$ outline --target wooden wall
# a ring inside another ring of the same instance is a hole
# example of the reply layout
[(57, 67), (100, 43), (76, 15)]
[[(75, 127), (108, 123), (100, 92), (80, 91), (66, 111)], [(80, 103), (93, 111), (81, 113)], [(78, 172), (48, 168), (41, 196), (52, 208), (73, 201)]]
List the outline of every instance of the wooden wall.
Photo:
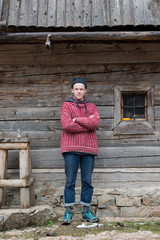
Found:
[[(15, 137), (17, 129), (20, 128), (22, 132), (22, 136), (28, 135), (31, 140), (31, 154), (33, 173), (36, 178), (36, 191), (45, 188), (54, 188), (64, 186), (65, 178), (63, 166), (63, 159), (60, 153), (59, 144), (61, 131), (60, 118), (60, 110), (62, 102), (66, 100), (70, 94), (70, 84), (73, 77), (80, 76), (85, 78), (88, 83), (88, 93), (87, 98), (96, 104), (100, 112), (101, 122), (97, 131), (100, 153), (96, 159), (95, 166), (96, 166), (93, 177), (93, 183), (95, 187), (103, 188), (114, 187), (126, 188), (131, 187), (158, 186), (160, 182), (160, 141), (160, 51), (160, 47), (159, 43), (109, 43), (105, 44), (58, 44), (54, 45), (53, 52), (46, 50), (44, 45), (12, 44), (14, 45), (0, 44), (0, 138), (6, 138)], [(114, 85), (154, 85), (155, 115), (155, 134), (147, 135), (131, 135), (115, 136), (113, 133), (114, 121)], [(9, 171), (13, 176), (16, 175), (18, 164), (18, 156), (17, 152), (11, 151), (9, 154)]]

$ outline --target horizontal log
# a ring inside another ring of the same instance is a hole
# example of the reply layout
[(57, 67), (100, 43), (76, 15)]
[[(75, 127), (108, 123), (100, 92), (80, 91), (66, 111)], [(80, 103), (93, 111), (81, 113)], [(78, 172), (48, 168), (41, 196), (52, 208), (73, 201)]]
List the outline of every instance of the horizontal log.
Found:
[(56, 33), (50, 32), (34, 32), (13, 33), (4, 33), (0, 35), (0, 43), (40, 43), (44, 44), (47, 38), (47, 45), (49, 45), (50, 41), (57, 42), (72, 41), (77, 42), (82, 42), (97, 41), (95, 42), (104, 41), (135, 41), (159, 41), (160, 39), (160, 35), (159, 31), (152, 31), (144, 32), (137, 31), (133, 32), (54, 32)]
[(31, 179), (8, 179), (2, 180), (1, 178), (0, 183), (0, 187), (8, 187), (15, 188), (20, 187), (18, 188), (24, 187), (28, 187), (34, 182), (34, 178), (29, 178)]
[[(102, 168), (106, 170), (109, 168), (115, 168), (119, 167), (122, 171), (124, 168), (129, 168), (133, 167), (142, 168), (146, 168), (147, 171), (151, 171), (147, 168), (160, 167), (160, 160), (159, 162), (160, 154), (160, 150), (158, 145), (157, 147), (151, 146), (136, 146), (133, 147), (123, 146), (120, 147), (99, 147), (99, 155), (95, 159), (95, 168)], [(63, 169), (64, 167), (64, 162), (63, 157), (60, 152), (60, 148), (50, 148), (52, 149), (31, 150), (31, 154), (32, 166), (33, 169), (41, 169), (45, 168), (49, 170), (48, 171), (60, 168)], [(10, 151), (8, 155), (8, 168), (18, 168), (19, 161), (18, 160), (18, 152), (14, 151)]]
[(23, 143), (17, 142), (19, 143), (0, 143), (0, 149), (5, 149), (3, 150), (12, 149), (27, 149), (28, 145), (27, 143)]

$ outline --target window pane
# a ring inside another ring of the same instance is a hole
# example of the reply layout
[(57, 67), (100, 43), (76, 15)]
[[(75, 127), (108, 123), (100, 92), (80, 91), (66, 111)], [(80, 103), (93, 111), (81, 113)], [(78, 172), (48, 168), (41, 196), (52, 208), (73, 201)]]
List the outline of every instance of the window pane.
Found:
[(145, 106), (145, 95), (135, 95), (135, 106)]
[(134, 116), (134, 108), (123, 108), (123, 118), (132, 118), (133, 120)]
[(145, 107), (140, 107), (142, 108), (135, 108), (135, 118), (145, 118)]
[(129, 96), (124, 95), (123, 98), (123, 106), (134, 106), (134, 96), (132, 95), (127, 95)]

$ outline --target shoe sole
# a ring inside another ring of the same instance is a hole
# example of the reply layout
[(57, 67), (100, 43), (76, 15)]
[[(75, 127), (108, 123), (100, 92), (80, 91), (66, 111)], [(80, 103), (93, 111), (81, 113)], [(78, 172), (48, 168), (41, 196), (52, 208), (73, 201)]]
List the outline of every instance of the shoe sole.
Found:
[(62, 222), (62, 225), (67, 225), (71, 224), (72, 221), (71, 220), (67, 220), (67, 221)]
[(99, 219), (95, 220), (83, 219), (82, 220), (84, 221), (93, 223), (98, 222), (99, 222)]

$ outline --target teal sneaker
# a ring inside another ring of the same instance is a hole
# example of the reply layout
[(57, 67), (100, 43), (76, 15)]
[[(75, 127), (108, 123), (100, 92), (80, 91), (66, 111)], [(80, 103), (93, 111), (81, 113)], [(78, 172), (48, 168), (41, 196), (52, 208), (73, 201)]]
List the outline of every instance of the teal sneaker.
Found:
[(99, 218), (94, 215), (89, 208), (86, 212), (82, 212), (82, 219), (85, 221), (92, 222), (92, 223), (100, 221), (99, 220)]
[(69, 225), (72, 221), (72, 213), (71, 212), (66, 210), (64, 214), (64, 216), (62, 220), (62, 225)]

